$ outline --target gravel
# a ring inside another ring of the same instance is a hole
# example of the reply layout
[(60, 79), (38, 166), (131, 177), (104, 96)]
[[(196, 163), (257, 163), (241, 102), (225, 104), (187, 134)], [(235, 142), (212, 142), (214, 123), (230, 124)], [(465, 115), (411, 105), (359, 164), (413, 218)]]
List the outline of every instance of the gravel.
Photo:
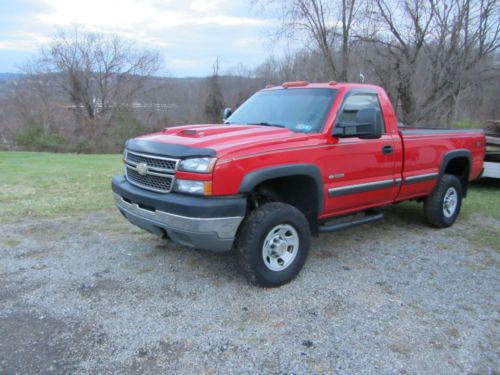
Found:
[[(216, 254), (182, 248), (148, 234), (130, 225), (114, 210), (99, 211), (74, 217), (51, 219), (26, 219), (0, 225), (0, 373), (81, 373), (256, 374), (495, 374), (500, 370), (498, 325), (500, 321), (499, 245), (484, 245), (471, 240), (471, 234), (485, 222), (477, 217), (462, 218), (452, 229), (436, 230), (424, 225), (421, 213), (402, 207), (386, 209), (386, 221), (315, 238), (309, 260), (297, 279), (281, 288), (263, 289), (250, 285), (240, 274), (233, 254)], [(500, 222), (489, 218), (488, 225), (499, 230)]]

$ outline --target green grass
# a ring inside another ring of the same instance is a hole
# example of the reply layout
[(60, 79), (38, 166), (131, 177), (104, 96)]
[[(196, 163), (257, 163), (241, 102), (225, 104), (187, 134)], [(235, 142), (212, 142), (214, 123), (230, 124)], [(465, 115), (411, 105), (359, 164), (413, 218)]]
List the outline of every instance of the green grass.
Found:
[(26, 216), (47, 216), (70, 215), (75, 213), (113, 207), (113, 202), (110, 183), (112, 175), (122, 173), (121, 155), (91, 155), (24, 152), (0, 152), (0, 220), (5, 221), (13, 220)]
[(487, 217), (491, 217), (500, 220), (500, 180), (496, 179), (481, 179), (470, 184), (467, 197), (464, 201), (462, 213), (468, 214), (480, 214)]
[[(4, 221), (20, 218), (24, 216), (51, 216), (66, 215), (81, 212), (114, 207), (111, 191), (110, 182), (112, 175), (122, 173), (121, 155), (92, 155), (25, 152), (0, 152), (0, 220)], [(500, 220), (500, 181), (490, 179), (472, 183), (469, 190), (469, 194), (463, 205), (462, 213), (465, 217), (476, 216), (489, 217)], [(402, 204), (410, 210), (421, 211), (421, 206), (412, 202)]]
[(20, 240), (12, 239), (9, 239), (2, 241), (2, 244), (7, 247), (10, 248), (15, 247), (21, 243), (21, 241)]

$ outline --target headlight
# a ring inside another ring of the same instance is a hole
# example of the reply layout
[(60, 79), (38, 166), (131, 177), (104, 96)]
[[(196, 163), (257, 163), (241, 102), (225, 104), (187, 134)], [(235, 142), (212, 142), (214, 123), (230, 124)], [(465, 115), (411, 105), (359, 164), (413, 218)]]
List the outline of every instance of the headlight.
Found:
[(185, 193), (203, 195), (212, 195), (212, 181), (202, 181), (190, 180), (176, 179), (175, 183), (174, 190), (178, 192)]
[(183, 171), (192, 172), (197, 172), (206, 173), (211, 172), (215, 164), (216, 158), (201, 157), (203, 158), (193, 158), (182, 160), (179, 164), (179, 170)]

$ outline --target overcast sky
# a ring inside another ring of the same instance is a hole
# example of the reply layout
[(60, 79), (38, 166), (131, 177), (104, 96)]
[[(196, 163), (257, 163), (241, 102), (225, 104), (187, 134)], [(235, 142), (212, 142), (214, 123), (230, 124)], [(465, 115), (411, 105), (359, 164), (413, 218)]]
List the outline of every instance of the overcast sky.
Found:
[(0, 72), (16, 72), (25, 60), (36, 53), (43, 44), (49, 42), (57, 27), (71, 27), (76, 25), (85, 30), (116, 34), (122, 37), (134, 40), (142, 47), (160, 51), (165, 67), (163, 74), (179, 77), (208, 75), (217, 56), (220, 57), (222, 71), (240, 64), (253, 68), (272, 52), (272, 45), (266, 41), (266, 35), (277, 22), (271, 18), (266, 18), (250, 7), (248, 0), (61, 0), (0, 0)]

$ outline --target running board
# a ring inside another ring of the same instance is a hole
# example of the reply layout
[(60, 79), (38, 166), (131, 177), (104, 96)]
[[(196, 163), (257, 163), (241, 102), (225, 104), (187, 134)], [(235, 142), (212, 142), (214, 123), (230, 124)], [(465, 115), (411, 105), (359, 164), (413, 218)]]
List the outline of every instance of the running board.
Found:
[(381, 220), (384, 218), (384, 213), (379, 213), (374, 212), (368, 214), (364, 217), (350, 221), (340, 223), (336, 224), (326, 225), (321, 225), (318, 229), (320, 233), (334, 232), (348, 228), (363, 224)]

